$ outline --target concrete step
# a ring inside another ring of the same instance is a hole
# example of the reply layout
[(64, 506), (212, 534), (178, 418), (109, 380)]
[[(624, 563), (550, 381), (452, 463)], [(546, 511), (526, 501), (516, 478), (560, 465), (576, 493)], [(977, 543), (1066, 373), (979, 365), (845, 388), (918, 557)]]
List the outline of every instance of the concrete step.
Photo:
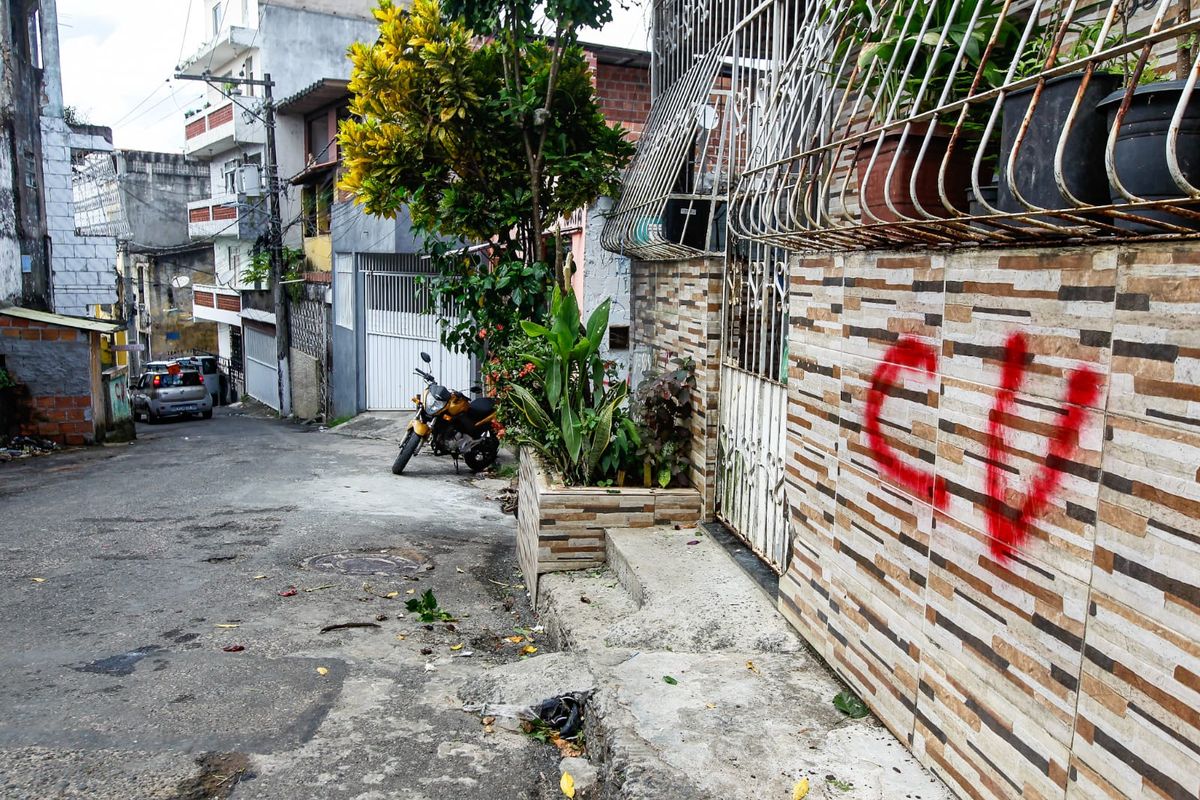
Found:
[(694, 531), (640, 529), (608, 531), (608, 568), (543, 576), (540, 592), (542, 623), (567, 651), (587, 661), (596, 686), (587, 710), (588, 753), (601, 771), (602, 797), (629, 800), (684, 798), (691, 800), (787, 800), (797, 780), (808, 777), (811, 797), (843, 800), (940, 799), (951, 796), (876, 719), (849, 720), (832, 706), (832, 698), (844, 688), (777, 613), (766, 595), (716, 542)]

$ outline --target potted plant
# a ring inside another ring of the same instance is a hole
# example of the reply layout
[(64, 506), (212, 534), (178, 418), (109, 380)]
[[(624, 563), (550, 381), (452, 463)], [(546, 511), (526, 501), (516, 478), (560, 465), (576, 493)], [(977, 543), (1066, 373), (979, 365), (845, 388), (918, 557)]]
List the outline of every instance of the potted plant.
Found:
[[(1192, 35), (1178, 41), (1174, 80), (1161, 80), (1165, 76), (1151, 65), (1144, 68), (1131, 95), (1129, 108), (1120, 116), (1127, 88), (1117, 90), (1101, 101), (1100, 105), (1107, 113), (1110, 130), (1116, 124), (1113, 165), (1117, 178), (1128, 193), (1141, 200), (1173, 200), (1188, 197), (1171, 172), (1169, 131), (1184, 94), (1195, 53), (1196, 37)], [(1193, 92), (1183, 110), (1174, 147), (1176, 165), (1184, 180), (1194, 186), (1200, 186), (1200, 93)], [(1156, 209), (1146, 209), (1135, 212), (1141, 217), (1200, 231), (1200, 220)], [(1166, 228), (1152, 223), (1118, 218), (1115, 224), (1130, 231), (1149, 234), (1167, 232)], [(1110, 187), (1110, 199), (1116, 205), (1129, 200), (1115, 185)]]
[[(859, 143), (855, 156), (862, 220), (867, 223), (954, 216), (941, 200), (941, 187), (956, 210), (965, 210), (972, 163), (981, 137), (980, 109), (971, 108), (952, 149), (953, 120), (904, 124), (895, 122), (942, 106), (947, 80), (951, 85), (945, 103), (965, 99), (982, 64), (983, 88), (998, 85), (1004, 73), (994, 65), (1006, 63), (1004, 55), (1017, 33), (1008, 21), (1000, 22), (1005, 3), (995, 0), (900, 0), (887, 23), (869, 3), (856, 4), (836, 24), (848, 31), (835, 51), (835, 63), (852, 50), (858, 53), (856, 73), (864, 76), (859, 85), (847, 87), (874, 99), (875, 123), (888, 125), (886, 130)], [(982, 58), (999, 23), (999, 30), (987, 65)], [(886, 114), (895, 105), (896, 115), (890, 123)], [(942, 30), (951, 31), (939, 49)], [(964, 56), (954, 67), (961, 46)], [(979, 6), (975, 25), (970, 24)], [(900, 80), (907, 66), (908, 77)]]
[[(1130, 66), (1125, 58), (1098, 63), (1095, 68), (1061, 75), (1007, 94), (1003, 100), (997, 207), (1006, 213), (1028, 212), (1029, 205), (1047, 209), (1071, 209), (1081, 205), (1100, 205), (1109, 199), (1109, 182), (1102, 166), (1109, 125), (1099, 103), (1121, 85)], [(1055, 58), (1049, 57), (1062, 23), (1053, 21), (1038, 32), (1018, 66), (1014, 77), (1029, 77), (1061, 64), (1082, 60), (1095, 51), (1103, 25), (1101, 20), (1067, 29)], [(1105, 39), (1104, 48), (1119, 44), (1120, 36), (1112, 33)], [(1061, 164), (1063, 187), (1059, 186), (1055, 173), (1056, 161)], [(1070, 126), (1059, 161), (1058, 151), (1061, 135)], [(1028, 116), (1028, 127), (1019, 144), (1018, 135)], [(1152, 67), (1142, 73), (1148, 77), (1156, 74)], [(1036, 93), (1036, 105), (1029, 111)]]

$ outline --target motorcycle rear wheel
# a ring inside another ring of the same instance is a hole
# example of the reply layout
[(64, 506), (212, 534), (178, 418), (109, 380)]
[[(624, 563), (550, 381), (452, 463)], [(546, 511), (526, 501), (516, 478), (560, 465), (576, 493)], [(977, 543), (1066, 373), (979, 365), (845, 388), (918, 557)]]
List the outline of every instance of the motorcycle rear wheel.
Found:
[(475, 473), (479, 472), (487, 468), (496, 460), (498, 452), (498, 444), (486, 442), (478, 446), (473, 448), (464, 455), (464, 460), (469, 469)]
[(401, 446), (400, 451), (392, 466), (392, 473), (395, 475), (401, 475), (407, 466), (409, 461), (416, 452), (420, 445), (422, 439), (415, 432), (409, 431)]

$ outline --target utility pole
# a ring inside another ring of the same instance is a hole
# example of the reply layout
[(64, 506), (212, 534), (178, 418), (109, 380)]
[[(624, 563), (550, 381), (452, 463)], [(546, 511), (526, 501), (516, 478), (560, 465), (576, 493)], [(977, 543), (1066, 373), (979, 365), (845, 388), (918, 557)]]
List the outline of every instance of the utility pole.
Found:
[(274, 315), (278, 380), (277, 385), (281, 416), (291, 416), (290, 363), (290, 335), (289, 308), (283, 286), (282, 222), (281, 218), (276, 141), (276, 115), (272, 92), (274, 84), (269, 73), (265, 73), (261, 79), (228, 76), (216, 78), (207, 71), (200, 75), (175, 74), (176, 79), (202, 81), (211, 85), (264, 86), (263, 119), (266, 137), (266, 151), (264, 161), (269, 208), (268, 233)]

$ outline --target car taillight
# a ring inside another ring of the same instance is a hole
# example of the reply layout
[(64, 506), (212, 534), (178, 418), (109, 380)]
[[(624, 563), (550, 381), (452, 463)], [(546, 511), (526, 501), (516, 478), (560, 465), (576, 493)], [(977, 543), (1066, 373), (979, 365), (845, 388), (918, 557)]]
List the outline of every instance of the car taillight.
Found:
[(161, 385), (161, 376), (156, 375), (153, 380), (153, 384), (156, 388), (157, 387)]
[(198, 375), (200, 384), (203, 384), (204, 382), (204, 378), (201, 374), (201, 376), (199, 376)]

